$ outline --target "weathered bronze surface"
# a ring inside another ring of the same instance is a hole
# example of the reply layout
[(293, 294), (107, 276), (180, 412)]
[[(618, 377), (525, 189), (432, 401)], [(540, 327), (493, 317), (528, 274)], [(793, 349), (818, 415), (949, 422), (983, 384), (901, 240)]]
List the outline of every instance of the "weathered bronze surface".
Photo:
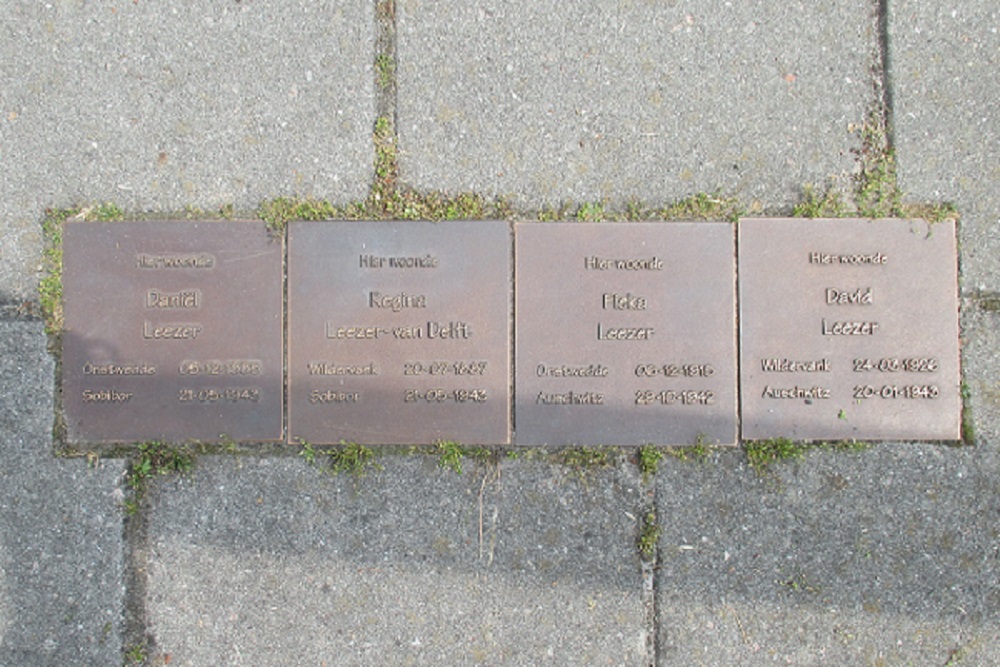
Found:
[(805, 220), (741, 219), (739, 227), (742, 435), (747, 439), (782, 437), (797, 439), (883, 439), (954, 440), (960, 438), (960, 386), (956, 248), (954, 222), (931, 225), (921, 220)]
[(269, 238), (261, 221), (70, 223), (64, 227), (64, 263), (63, 404), (70, 443), (126, 442), (152, 439), (218, 441), (225, 438), (247, 441), (280, 441), (282, 437), (282, 241)]
[(520, 445), (677, 444), (733, 444), (736, 440), (736, 362), (734, 248), (734, 227), (727, 223), (607, 223), (587, 225), (564, 223), (524, 223), (516, 225), (516, 363), (515, 440)]
[(289, 229), (288, 292), (289, 342), (289, 438), (313, 443), (430, 444), (442, 439), (481, 444), (509, 443), (511, 243), (508, 223), (500, 221), (407, 222), (330, 222), (293, 222)]

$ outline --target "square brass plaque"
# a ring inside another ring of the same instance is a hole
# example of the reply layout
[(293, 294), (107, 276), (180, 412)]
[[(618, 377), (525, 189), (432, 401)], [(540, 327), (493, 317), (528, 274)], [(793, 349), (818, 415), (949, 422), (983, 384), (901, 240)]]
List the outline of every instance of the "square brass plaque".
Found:
[(739, 225), (742, 434), (745, 439), (784, 437), (795, 439), (905, 439), (954, 440), (960, 438), (960, 386), (956, 243), (954, 222), (931, 225), (922, 220), (871, 220), (742, 219)]
[(518, 445), (692, 444), (700, 440), (710, 444), (733, 444), (736, 440), (735, 238), (732, 224), (726, 223), (525, 223), (516, 225), (516, 354), (515, 440)]
[(480, 444), (506, 444), (509, 440), (511, 246), (509, 225), (503, 221), (399, 222), (358, 222), (334, 221), (292, 223), (289, 230), (288, 299), (289, 335), (289, 437), (314, 443), (431, 444), (441, 439)]
[(282, 437), (282, 242), (269, 238), (262, 222), (68, 222), (64, 225), (64, 265), (63, 404), (70, 443), (126, 442), (151, 439), (218, 441), (223, 436), (237, 440), (280, 441)]

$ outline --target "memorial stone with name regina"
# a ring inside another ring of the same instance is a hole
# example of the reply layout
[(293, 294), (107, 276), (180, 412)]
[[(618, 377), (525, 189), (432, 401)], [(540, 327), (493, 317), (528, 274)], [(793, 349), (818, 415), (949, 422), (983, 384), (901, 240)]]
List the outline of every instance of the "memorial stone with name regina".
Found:
[(289, 229), (288, 292), (289, 334), (289, 435), (291, 442), (385, 444), (428, 444), (447, 439), (480, 444), (509, 443), (511, 255), (510, 225), (503, 221), (395, 222), (293, 222)]

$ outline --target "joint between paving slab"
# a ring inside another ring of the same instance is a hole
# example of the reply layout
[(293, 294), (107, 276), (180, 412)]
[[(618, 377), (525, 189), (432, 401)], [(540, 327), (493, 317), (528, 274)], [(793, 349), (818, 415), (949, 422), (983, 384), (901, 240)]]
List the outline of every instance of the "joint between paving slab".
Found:
[[(124, 566), (123, 616), (121, 630), (123, 655), (127, 657), (130, 651), (146, 656), (152, 654), (155, 647), (155, 638), (150, 634), (146, 604), (148, 584), (148, 564), (149, 544), (148, 509), (144, 491), (148, 484), (142, 484), (142, 491), (135, 490), (135, 510), (123, 520)], [(127, 475), (131, 477), (134, 473), (134, 461), (129, 464)]]
[(397, 78), (398, 66), (396, 40), (396, 0), (378, 0), (375, 12), (375, 24), (376, 35), (374, 60), (373, 58), (375, 83), (376, 117), (388, 119), (391, 124), (393, 145), (398, 143), (396, 130), (397, 94)]
[(877, 0), (876, 14), (878, 54), (878, 67), (879, 93), (886, 133), (887, 149), (891, 152), (895, 150), (894, 122), (894, 90), (892, 72), (891, 36), (889, 26), (889, 0)]
[[(657, 523), (656, 530), (656, 541), (649, 559), (645, 558), (637, 546), (641, 563), (643, 586), (642, 594), (646, 618), (646, 664), (652, 666), (658, 665), (659, 627), (660, 615), (658, 589), (660, 550), (660, 541), (659, 528)], [(649, 487), (640, 502), (641, 506), (638, 529), (640, 536), (646, 527), (645, 523), (651, 515), (658, 523), (656, 473), (643, 480), (643, 485)]]

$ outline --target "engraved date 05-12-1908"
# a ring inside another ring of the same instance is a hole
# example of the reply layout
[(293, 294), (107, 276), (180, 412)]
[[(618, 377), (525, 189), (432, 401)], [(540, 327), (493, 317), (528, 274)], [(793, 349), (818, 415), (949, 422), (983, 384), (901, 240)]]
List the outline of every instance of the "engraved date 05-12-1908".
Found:
[(179, 364), (179, 375), (226, 375), (237, 376), (260, 375), (262, 371), (262, 361), (258, 359), (245, 359), (211, 360), (203, 361), (186, 359)]

